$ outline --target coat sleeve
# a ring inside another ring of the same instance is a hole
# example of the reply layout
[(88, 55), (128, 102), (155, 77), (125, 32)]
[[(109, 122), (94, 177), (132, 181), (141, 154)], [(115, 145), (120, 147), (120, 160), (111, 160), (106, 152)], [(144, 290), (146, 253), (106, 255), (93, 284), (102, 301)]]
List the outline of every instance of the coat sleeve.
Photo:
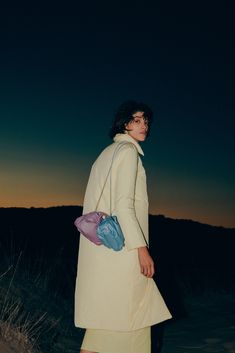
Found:
[(128, 251), (139, 247), (146, 246), (146, 244), (143, 233), (136, 216), (134, 203), (135, 197), (135, 190), (138, 166), (138, 153), (136, 147), (132, 144), (129, 143), (122, 147), (115, 158), (112, 173), (112, 180), (114, 180), (114, 185), (112, 185), (113, 193), (112, 197), (114, 205), (113, 206), (113, 214), (116, 215), (125, 238), (125, 245)]

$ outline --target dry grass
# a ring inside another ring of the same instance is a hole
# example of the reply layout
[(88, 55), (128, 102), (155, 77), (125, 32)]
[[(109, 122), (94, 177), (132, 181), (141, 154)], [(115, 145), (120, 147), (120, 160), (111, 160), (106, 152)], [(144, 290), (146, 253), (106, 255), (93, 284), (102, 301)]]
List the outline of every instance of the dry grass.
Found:
[[(22, 256), (22, 251), (18, 256), (17, 261), (14, 256), (8, 257), (8, 262), (10, 257), (12, 264), (8, 264), (8, 268), (0, 274), (0, 340), (5, 343), (13, 352), (22, 353), (40, 353), (40, 338), (45, 335), (55, 327), (59, 322), (59, 318), (56, 319), (40, 307), (39, 297), (31, 294), (35, 292), (40, 295), (40, 286), (46, 287), (47, 277), (43, 282), (43, 276), (41, 276), (40, 271), (37, 272), (31, 271), (31, 281), (30, 285), (26, 278), (29, 280), (30, 276), (30, 270), (25, 272), (20, 269), (20, 263)], [(32, 297), (36, 302), (31, 304), (31, 311), (26, 308), (25, 301), (32, 301)]]

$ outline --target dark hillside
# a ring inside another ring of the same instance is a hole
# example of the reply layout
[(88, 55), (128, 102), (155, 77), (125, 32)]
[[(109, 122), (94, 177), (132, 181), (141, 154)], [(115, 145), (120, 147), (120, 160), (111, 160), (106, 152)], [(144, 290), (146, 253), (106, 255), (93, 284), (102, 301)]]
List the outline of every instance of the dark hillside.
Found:
[[(156, 280), (161, 289), (168, 297), (170, 292), (172, 294), (168, 301), (174, 301), (176, 297), (177, 285), (182, 284), (194, 290), (203, 290), (208, 286), (229, 288), (234, 286), (235, 260), (234, 256), (235, 242), (235, 229), (211, 226), (190, 220), (177, 220), (161, 216), (150, 215), (150, 250), (156, 266)], [(34, 262), (39, 262), (43, 271), (51, 271), (51, 286), (57, 286), (64, 296), (72, 296), (74, 287), (79, 239), (79, 234), (74, 225), (74, 220), (82, 213), (82, 207), (76, 206), (60, 206), (62, 207), (38, 208), (0, 208), (1, 235), (0, 246), (1, 258), (6, 260), (10, 256), (16, 256), (21, 250), (23, 264)]]

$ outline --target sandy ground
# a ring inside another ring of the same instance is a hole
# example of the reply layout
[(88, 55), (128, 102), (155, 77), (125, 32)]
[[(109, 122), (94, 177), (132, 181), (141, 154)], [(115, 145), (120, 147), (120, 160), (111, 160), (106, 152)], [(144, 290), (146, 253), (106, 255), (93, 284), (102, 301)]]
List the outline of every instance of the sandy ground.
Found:
[(164, 344), (162, 353), (210, 353), (235, 353), (235, 295), (213, 295), (209, 298), (203, 298), (187, 303), (189, 317), (180, 320), (175, 322), (173, 321), (169, 322), (166, 328), (164, 338)]
[(1, 341), (0, 342), (0, 353), (16, 353), (16, 351), (11, 350), (6, 343), (5, 343)]

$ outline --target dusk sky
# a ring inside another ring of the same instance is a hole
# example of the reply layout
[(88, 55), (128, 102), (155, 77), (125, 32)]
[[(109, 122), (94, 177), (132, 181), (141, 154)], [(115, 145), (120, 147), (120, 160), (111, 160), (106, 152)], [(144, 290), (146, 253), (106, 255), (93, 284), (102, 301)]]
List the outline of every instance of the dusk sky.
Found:
[(149, 139), (141, 145), (145, 154), (143, 161), (146, 170), (151, 214), (163, 214), (167, 217), (189, 219), (209, 224), (235, 227), (235, 161), (234, 157), (235, 143), (234, 135), (235, 131), (235, 46), (234, 11), (222, 2), (211, 2), (212, 6), (201, 5), (197, 2), (167, 2), (158, 6), (159, 2), (124, 2), (104, 4), (98, 1), (84, 5), (47, 7), (21, 8), (6, 8), (1, 10), (0, 75), (0, 207), (45, 207), (59, 205), (82, 205), (87, 180), (92, 163), (105, 146), (112, 142), (108, 133), (116, 109), (124, 100), (133, 99), (147, 103), (154, 112), (154, 121)]

